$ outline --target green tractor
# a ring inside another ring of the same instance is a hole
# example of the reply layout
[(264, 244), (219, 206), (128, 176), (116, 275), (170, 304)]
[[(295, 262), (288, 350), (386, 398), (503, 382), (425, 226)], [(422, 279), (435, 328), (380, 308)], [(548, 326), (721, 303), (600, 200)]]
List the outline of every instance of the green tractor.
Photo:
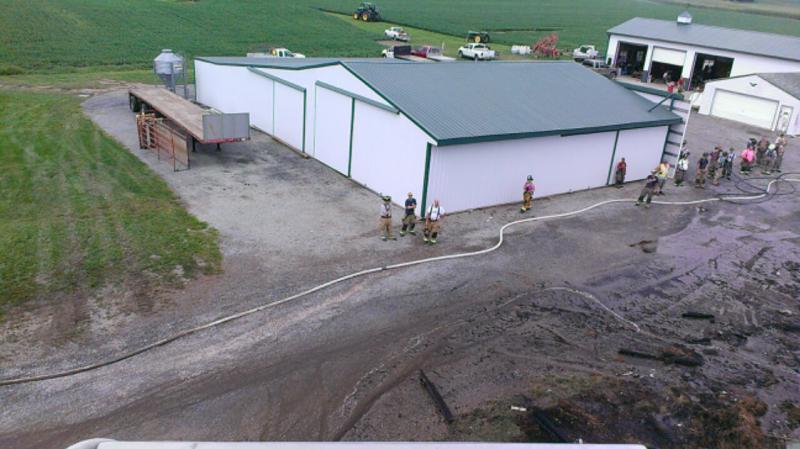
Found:
[(485, 31), (468, 31), (467, 38), (467, 42), (482, 43), (490, 43), (490, 38), (489, 33)]
[(380, 13), (376, 5), (369, 2), (362, 2), (358, 8), (354, 11), (352, 15), (353, 19), (357, 20), (361, 20), (367, 22), (380, 21), (381, 19)]

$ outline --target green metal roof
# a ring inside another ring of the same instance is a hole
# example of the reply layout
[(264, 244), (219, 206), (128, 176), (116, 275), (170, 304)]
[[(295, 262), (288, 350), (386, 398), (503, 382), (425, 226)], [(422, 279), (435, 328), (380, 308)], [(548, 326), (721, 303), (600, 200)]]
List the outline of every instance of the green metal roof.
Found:
[(796, 72), (791, 73), (761, 73), (755, 74), (758, 76), (794, 97), (800, 100), (800, 73)]
[(370, 62), (342, 62), (344, 66), (433, 137), (440, 146), (474, 142), (513, 139), (549, 135), (566, 135), (665, 125), (681, 122), (681, 118), (663, 108), (653, 108), (653, 103), (581, 65), (567, 61), (546, 62), (494, 62), (412, 63), (393, 65)]
[(636, 17), (608, 30), (609, 34), (643, 38), (703, 47), (768, 57), (772, 57), (800, 62), (800, 37), (698, 24), (679, 24), (675, 21), (670, 21)]

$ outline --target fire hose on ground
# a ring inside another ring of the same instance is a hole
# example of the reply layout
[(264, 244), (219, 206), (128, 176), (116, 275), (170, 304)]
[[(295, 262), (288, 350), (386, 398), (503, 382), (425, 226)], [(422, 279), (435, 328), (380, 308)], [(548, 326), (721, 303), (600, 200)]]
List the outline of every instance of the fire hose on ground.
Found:
[[(500, 228), (498, 241), (493, 246), (480, 250), (426, 258), (366, 269), (337, 278), (285, 298), (217, 319), (208, 323), (187, 329), (144, 346), (104, 361), (54, 373), (0, 380), (0, 387), (66, 377), (97, 369), (117, 363), (170, 343), (187, 336), (284, 304), (320, 291), (337, 284), (356, 278), (379, 272), (398, 269), (429, 263), (484, 255), (499, 249), (504, 243), (506, 230), (519, 224), (576, 216), (607, 205), (621, 203), (633, 203), (633, 199), (613, 199), (596, 203), (580, 209), (568, 212), (520, 219), (507, 223)], [(772, 186), (779, 182), (800, 182), (798, 178), (785, 178), (785, 176), (800, 174), (800, 173), (784, 173), (776, 178), (772, 178), (765, 188), (761, 188), (741, 179), (737, 180), (736, 187), (746, 193), (743, 197), (733, 194), (722, 194), (712, 198), (684, 201), (652, 201), (653, 204), (661, 205), (686, 206), (725, 201), (730, 202), (766, 200), (778, 194), (778, 190), (771, 194)], [(623, 318), (601, 303), (602, 308), (616, 318), (631, 325), (639, 332), (638, 326)], [(745, 184), (750, 190), (741, 189), (740, 184)], [(781, 194), (793, 193), (797, 190), (793, 188), (791, 192), (785, 192)], [(760, 193), (750, 193), (757, 189)]]

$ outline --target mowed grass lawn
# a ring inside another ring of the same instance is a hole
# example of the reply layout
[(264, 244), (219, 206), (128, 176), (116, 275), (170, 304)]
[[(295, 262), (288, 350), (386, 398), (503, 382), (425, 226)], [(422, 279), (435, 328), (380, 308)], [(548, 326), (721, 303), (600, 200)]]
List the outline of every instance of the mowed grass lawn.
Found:
[(106, 285), (178, 285), (182, 277), (219, 271), (221, 258), (216, 231), (189, 214), (163, 180), (130, 153), (92, 124), (83, 114), (77, 97), (59, 94), (0, 90), (0, 253), (0, 309), (29, 299), (89, 294)]

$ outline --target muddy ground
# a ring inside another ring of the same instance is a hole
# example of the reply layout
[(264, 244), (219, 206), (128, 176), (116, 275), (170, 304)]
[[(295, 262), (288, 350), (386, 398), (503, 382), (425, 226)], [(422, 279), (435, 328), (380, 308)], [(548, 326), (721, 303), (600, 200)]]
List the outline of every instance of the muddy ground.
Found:
[[(799, 439), (800, 369), (800, 210), (797, 193), (747, 205), (724, 201), (697, 206), (654, 206), (649, 210), (618, 203), (574, 218), (525, 224), (510, 230), (506, 246), (489, 255), (384, 272), (354, 280), (154, 350), (114, 365), (65, 378), (0, 388), (0, 448), (59, 448), (85, 438), (216, 440), (443, 440), (636, 442), (653, 447), (783, 447), (785, 439)], [(55, 370), (102, 359), (197, 323), (276, 299), (360, 268), (492, 245), (499, 225), (520, 217), (513, 205), (451, 216), (436, 249), (407, 238), (393, 244), (378, 241), (373, 215), (376, 197), (314, 162), (302, 159), (265, 136), (259, 134), (251, 144), (198, 154), (198, 165), (177, 175), (135, 148), (131, 149), (169, 181), (192, 212), (221, 230), (225, 273), (191, 282), (182, 291), (151, 294), (141, 307), (132, 306), (122, 291), (82, 301), (82, 314), (69, 314), (68, 306), (41, 301), (11, 311), (1, 329), (0, 368), (3, 378)], [(739, 144), (755, 130), (697, 115), (690, 126), (690, 149), (697, 153), (709, 143)], [(109, 93), (87, 101), (87, 113), (125, 144), (132, 139), (123, 95)], [(637, 184), (620, 189), (601, 189), (537, 201), (535, 214), (543, 215), (577, 209), (601, 200), (636, 196)], [(707, 198), (718, 192), (735, 192), (733, 182), (716, 189), (668, 188), (665, 200)], [(455, 419), (448, 424), (419, 382), (420, 369), (435, 384)], [(800, 157), (792, 140), (786, 167), (800, 171)]]

